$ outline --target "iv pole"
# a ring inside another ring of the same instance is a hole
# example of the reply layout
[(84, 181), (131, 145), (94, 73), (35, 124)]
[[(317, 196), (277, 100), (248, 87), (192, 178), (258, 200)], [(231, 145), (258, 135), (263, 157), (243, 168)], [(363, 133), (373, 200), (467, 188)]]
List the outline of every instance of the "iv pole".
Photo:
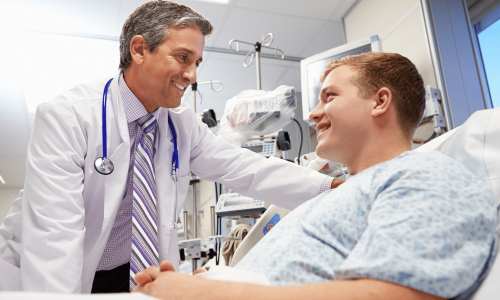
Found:
[[(223, 84), (221, 83), (223, 82), (210, 80), (211, 81), (201, 82), (195, 82), (191, 84), (192, 92), (193, 96), (192, 97), (192, 103), (193, 109), (195, 112), (196, 114), (196, 92), (200, 93), (200, 105), (202, 100), (203, 94), (198, 91), (198, 85), (211, 84), (212, 91), (219, 92), (223, 89)], [(218, 83), (220, 84), (220, 88), (219, 89), (215, 89), (213, 83)]]
[[(191, 180), (193, 191), (193, 239), (198, 239), (198, 234), (197, 230), (198, 228), (198, 212), (197, 189), (196, 189), (199, 178), (196, 176), (192, 176)], [(198, 85), (211, 84), (212, 91), (219, 92), (222, 90), (223, 86), (222, 82), (210, 80), (206, 82), (195, 82), (191, 84), (193, 97), (192, 96), (192, 101), (193, 109), (196, 114), (196, 93), (199, 93), (198, 89)], [(197, 267), (197, 263), (198, 259), (192, 259), (192, 269), (193, 275)], [(213, 83), (220, 83), (220, 89), (215, 89)], [(184, 234), (186, 240), (187, 238), (187, 230), (185, 228)], [(200, 92), (200, 99), (201, 97), (200, 103), (201, 105), (202, 97), (203, 96)], [(185, 211), (184, 216), (187, 220), (187, 212)]]
[[(246, 54), (243, 64), (245, 68), (251, 65), (253, 61), (254, 53), (255, 52), (256, 61), (257, 85), (257, 89), (261, 91), (261, 79), (260, 56), (261, 48), (266, 48), (275, 50), (275, 58), (281, 60), (285, 59), (284, 52), (276, 47), (270, 47), (273, 41), (273, 33), (268, 33), (265, 37), (261, 35), (262, 39), (261, 41), (254, 44), (234, 39), (229, 41), (230, 49), (234, 52), (239, 52), (239, 43), (241, 43), (254, 46), (254, 49)], [(288, 142), (288, 145), (283, 144), (285, 151), (290, 149), (290, 140), (287, 132), (283, 131), (278, 133), (278, 141)], [(233, 48), (233, 43), (236, 43), (236, 49)], [(247, 63), (248, 56), (251, 60)], [(270, 38), (269, 42), (265, 41)], [(281, 139), (280, 135), (283, 134)]]
[[(238, 240), (241, 238), (219, 236), (215, 236), (215, 206), (210, 206), (211, 222), (210, 231), (212, 236), (208, 238), (202, 239), (197, 238), (198, 234), (197, 230), (198, 224), (198, 211), (196, 185), (201, 180), (196, 176), (192, 176), (190, 182), (193, 186), (193, 238), (188, 241), (187, 222), (187, 211), (183, 211), (184, 223), (184, 241), (181, 241), (177, 244), (180, 251), (181, 260), (184, 260), (189, 257), (192, 261), (192, 269), (193, 275), (196, 270), (198, 260), (206, 255), (210, 258), (216, 257), (218, 265), (218, 256), (212, 247), (210, 251), (206, 251), (207, 243), (215, 243), (215, 249), (220, 252), (220, 244), (227, 241)], [(213, 80), (206, 82), (195, 82), (191, 84), (193, 93), (193, 108), (196, 114), (196, 94), (198, 85), (206, 84), (210, 83), (213, 91), (218, 92), (222, 90), (223, 84), (219, 81), (214, 81)], [(216, 126), (217, 124), (213, 110), (206, 110), (203, 114), (204, 122), (210, 127)], [(218, 83), (221, 85), (219, 89), (215, 89), (213, 83)], [(207, 118), (211, 118), (211, 122), (207, 122)], [(201, 98), (203, 96), (201, 92), (200, 94)]]
[[(239, 43), (241, 43), (254, 46), (254, 48), (246, 55), (243, 63), (244, 67), (248, 67), (252, 64), (254, 55), (255, 52), (256, 61), (257, 83), (257, 89), (261, 91), (261, 82), (260, 53), (262, 48), (272, 49), (275, 50), (275, 58), (282, 60), (284, 59), (284, 52), (276, 47), (269, 47), (273, 41), (273, 33), (269, 33), (264, 37), (263, 35), (261, 41), (254, 44), (234, 39), (229, 41), (230, 49), (234, 52), (239, 52)], [(237, 43), (236, 44), (236, 49), (233, 48), (233, 42)], [(265, 42), (267, 38), (271, 38), (269, 42)], [(248, 57), (250, 57), (250, 60), (247, 64)]]

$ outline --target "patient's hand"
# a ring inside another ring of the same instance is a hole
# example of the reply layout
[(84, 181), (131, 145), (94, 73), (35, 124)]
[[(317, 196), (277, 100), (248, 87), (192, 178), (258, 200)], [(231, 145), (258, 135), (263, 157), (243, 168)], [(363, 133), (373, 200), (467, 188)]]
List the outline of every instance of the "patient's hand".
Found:
[[(158, 277), (159, 273), (169, 271), (175, 272), (175, 269), (171, 262), (167, 261), (162, 261), (159, 268), (154, 266), (148, 267), (145, 271), (137, 273), (134, 278), (135, 282), (139, 285), (144, 286), (147, 284), (152, 282)], [(206, 272), (206, 268), (201, 267), (196, 270), (195, 271), (193, 275), (194, 275)]]
[(138, 284), (133, 290), (132, 292), (141, 292), (154, 297), (162, 299), (167, 299), (171, 300), (178, 299), (199, 299), (202, 294), (208, 289), (210, 288), (210, 281), (197, 277), (175, 272), (172, 264), (167, 261), (163, 261), (160, 265), (160, 267), (150, 267), (143, 271), (136, 274), (135, 280)]
[(154, 281), (158, 276), (160, 272), (171, 271), (175, 272), (175, 269), (171, 262), (167, 261), (162, 261), (159, 268), (154, 266), (149, 267), (145, 270), (143, 272), (139, 272), (135, 275), (134, 279), (137, 284), (141, 286), (144, 286), (149, 283)]

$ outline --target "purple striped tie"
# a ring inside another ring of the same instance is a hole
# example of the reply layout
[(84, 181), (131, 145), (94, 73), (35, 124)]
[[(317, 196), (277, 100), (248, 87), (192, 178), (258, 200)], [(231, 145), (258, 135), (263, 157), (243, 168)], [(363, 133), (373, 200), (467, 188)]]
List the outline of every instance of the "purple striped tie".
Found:
[(134, 278), (136, 273), (142, 271), (150, 266), (159, 266), (157, 223), (156, 198), (156, 190), (153, 160), (153, 152), (155, 132), (157, 123), (155, 118), (151, 113), (139, 119), (138, 123), (143, 129), (144, 133), (137, 147), (134, 164), (133, 181), (132, 245), (131, 259), (130, 264), (130, 292), (136, 285)]

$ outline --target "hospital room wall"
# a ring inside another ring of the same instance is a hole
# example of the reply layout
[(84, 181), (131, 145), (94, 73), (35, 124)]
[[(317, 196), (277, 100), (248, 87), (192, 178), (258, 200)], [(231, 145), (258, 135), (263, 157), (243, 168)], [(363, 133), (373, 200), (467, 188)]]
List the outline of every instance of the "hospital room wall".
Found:
[(344, 17), (344, 27), (347, 44), (348, 43), (374, 35), (378, 35), (381, 42), (383, 52), (395, 52), (407, 57), (416, 65), (424, 80), (425, 85), (437, 86), (433, 65), (426, 34), (425, 23), (422, 12), (421, 5), (419, 0), (380, 0), (376, 1), (368, 0), (360, 0)]
[(0, 224), (1, 224), (8, 213), (12, 205), (13, 201), (17, 198), (18, 198), (19, 193), (19, 189), (0, 189)]

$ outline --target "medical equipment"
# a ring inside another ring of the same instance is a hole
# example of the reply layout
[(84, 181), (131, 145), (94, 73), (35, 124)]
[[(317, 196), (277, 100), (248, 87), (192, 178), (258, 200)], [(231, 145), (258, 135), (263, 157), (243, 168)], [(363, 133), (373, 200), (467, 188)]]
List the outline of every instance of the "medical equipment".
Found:
[(265, 212), (269, 205), (263, 201), (243, 196), (237, 193), (229, 193), (220, 195), (217, 205), (215, 209), (216, 214), (220, 217), (224, 217), (229, 219), (252, 218), (256, 218), (260, 217), (263, 212)]
[(308, 118), (310, 114), (318, 104), (318, 98), (322, 85), (320, 78), (325, 66), (332, 60), (342, 58), (349, 55), (355, 55), (370, 52), (377, 52), (381, 51), (381, 45), (378, 36), (376, 35), (370, 37), (337, 47), (304, 59), (300, 63), (301, 75), (302, 97), (303, 118), (305, 122), (312, 126), (317, 125)]
[(107, 145), (106, 140), (107, 142), (106, 133), (106, 112), (107, 92), (110, 85), (113, 79), (112, 77), (106, 84), (104, 90), (103, 94), (102, 113), (102, 127), (103, 149), (103, 157), (99, 157), (96, 159), (94, 164), (96, 171), (103, 175), (108, 175), (112, 173), (114, 169), (113, 163), (107, 157)]
[(203, 257), (207, 257), (211, 259), (217, 255), (216, 249), (218, 245), (227, 241), (239, 240), (239, 238), (229, 237), (219, 235), (201, 239), (201, 238), (186, 240), (178, 242), (178, 246), (180, 258), (181, 262), (187, 259), (191, 259), (193, 264), (193, 274), (197, 267), (197, 261)]
[[(283, 158), (283, 154), (282, 150), (286, 151), (290, 149), (290, 142), (288, 134), (288, 141), (286, 141), (285, 135), (283, 135), (283, 141), (279, 140), (274, 137), (269, 137), (263, 140), (251, 141), (254, 139), (249, 139), (247, 143), (244, 144), (240, 147), (247, 149), (265, 157), (275, 156)], [(288, 148), (286, 148), (285, 142), (289, 142), (288, 143)]]
[(441, 112), (442, 112), (442, 107), (440, 91), (438, 89), (434, 89), (431, 85), (427, 85), (425, 89), (426, 92), (425, 97), (426, 101), (426, 105), (422, 120), (415, 132), (413, 136), (413, 144), (422, 144), (427, 142), (442, 134), (446, 132), (446, 123), (444, 117)]
[[(255, 51), (257, 74), (257, 89), (261, 91), (261, 79), (260, 60), (261, 48), (266, 48), (275, 50), (275, 58), (280, 60), (284, 60), (284, 52), (276, 47), (269, 47), (273, 41), (273, 33), (268, 33), (265, 37), (261, 35), (262, 39), (261, 41), (254, 44), (233, 39), (229, 41), (230, 49), (234, 52), (239, 52), (239, 43), (241, 43), (254, 46), (254, 48), (246, 55), (243, 63), (244, 67), (249, 67), (253, 61), (254, 53)], [(236, 44), (236, 49), (233, 49), (233, 42), (237, 43)], [(266, 43), (266, 39), (270, 36), (270, 41)], [(250, 62), (246, 63), (249, 56), (250, 58)], [(280, 56), (278, 56), (278, 52), (280, 52)]]
[[(301, 165), (309, 169), (312, 169), (321, 173), (335, 178), (344, 180), (347, 176), (347, 168), (343, 164), (318, 157), (315, 152), (311, 152), (303, 155), (300, 165)], [(344, 176), (344, 178), (341, 177)]]
[(252, 228), (252, 230), (247, 234), (245, 238), (240, 244), (237, 248), (233, 255), (231, 262), (228, 266), (234, 267), (248, 252), (252, 247), (256, 244), (282, 219), (291, 211), (274, 205), (271, 205), (267, 210), (260, 218)]
[[(223, 89), (223, 84), (219, 81), (215, 81), (211, 80), (206, 82), (195, 82), (191, 84), (192, 92), (192, 103), (193, 109), (196, 113), (196, 95), (197, 91), (200, 95), (200, 105), (202, 101), (203, 94), (198, 91), (198, 85), (211, 84), (212, 91), (219, 92)], [(217, 119), (215, 113), (213, 109), (205, 109), (202, 113), (198, 114), (199, 120), (206, 124), (209, 128), (217, 126)], [(214, 82), (220, 84), (220, 88), (215, 90), (214, 86)]]
[[(223, 82), (210, 80), (211, 81), (203, 82), (195, 82), (191, 84), (191, 88), (193, 93), (192, 101), (193, 109), (196, 113), (196, 93), (197, 91), (200, 95), (200, 105), (202, 102), (203, 93), (200, 93), (198, 90), (198, 86), (201, 85), (207, 84), (211, 84), (211, 87), (214, 92), (220, 92), (223, 88), (223, 84), (221, 83)], [(220, 84), (220, 88), (219, 89), (215, 89), (213, 84), (216, 83)]]
[[(102, 115), (102, 126), (103, 148), (103, 157), (99, 157), (96, 159), (94, 164), (96, 171), (103, 175), (108, 175), (112, 173), (114, 169), (114, 165), (107, 157), (107, 146), (106, 117), (106, 110), (107, 94), (108, 90), (113, 78), (112, 78), (106, 83), (103, 94)], [(173, 155), (172, 160), (172, 178), (175, 184), (175, 190), (174, 213), (172, 229), (182, 229), (182, 224), (178, 222), (176, 224), (177, 214), (177, 205), (178, 179), (179, 163), (177, 143), (177, 137), (175, 129), (170, 117), (168, 119), (169, 126), (173, 137), (174, 147)]]
[(171, 120), (171, 118), (168, 118), (168, 121), (171, 132), (173, 137), (174, 147), (173, 155), (172, 160), (172, 178), (175, 184), (175, 193), (174, 210), (173, 221), (172, 219), (173, 224), (171, 229), (182, 229), (182, 225), (180, 222), (176, 222), (178, 214), (177, 213), (178, 191), (179, 160), (178, 156), (177, 137), (175, 129)]
[(185, 240), (178, 242), (178, 247), (181, 262), (187, 259), (191, 259), (192, 265), (192, 274), (196, 271), (199, 259), (203, 257), (207, 257), (210, 259), (216, 256), (216, 263), (218, 264), (219, 260), (221, 244), (227, 241), (231, 241), (238, 240), (239, 238), (223, 236), (219, 234), (216, 236), (216, 224), (215, 226), (216, 219), (214, 206), (210, 206), (211, 222), (211, 236), (207, 238), (199, 238), (187, 239), (187, 211), (184, 211), (184, 236)]
[(290, 123), (294, 116), (294, 111), (297, 106), (295, 88), (290, 86), (280, 86), (273, 91), (249, 90), (241, 92), (236, 96), (227, 101), (218, 134), (228, 141), (238, 145), (243, 144), (249, 136), (261, 136), (274, 133)]
[(229, 234), (229, 237), (236, 237), (242, 240), (227, 241), (223, 246), (221, 250), (221, 256), (224, 259), (225, 265), (229, 265), (232, 259), (234, 253), (243, 239), (245, 239), (246, 235), (251, 231), (252, 227), (248, 224), (236, 224)]
[[(198, 214), (197, 185), (200, 180), (196, 175), (192, 174), (190, 185), (192, 185), (193, 193), (193, 238), (197, 238), (198, 236), (197, 232), (198, 228)], [(198, 85), (210, 84), (213, 91), (216, 92), (220, 92), (223, 88), (222, 82), (210, 80), (206, 82), (195, 82), (191, 84), (192, 92), (192, 106), (194, 111), (196, 112), (197, 101), (196, 100), (196, 93), (198, 92), (200, 95), (200, 105), (202, 101), (203, 94), (198, 91)], [(217, 126), (217, 120), (214, 109), (205, 109), (203, 113), (196, 115), (198, 116), (198, 120), (206, 124), (209, 128)], [(215, 90), (214, 86), (214, 82), (220, 84), (220, 88)], [(185, 239), (187, 239), (187, 232), (185, 235)]]

